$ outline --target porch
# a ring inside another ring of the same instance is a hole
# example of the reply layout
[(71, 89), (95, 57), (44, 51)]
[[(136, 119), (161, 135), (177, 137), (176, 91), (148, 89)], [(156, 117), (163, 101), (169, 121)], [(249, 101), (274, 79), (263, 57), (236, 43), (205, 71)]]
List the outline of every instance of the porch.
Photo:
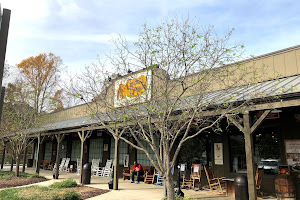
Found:
[[(95, 197), (89, 199), (95, 199), (117, 200), (121, 199), (126, 200), (141, 200), (139, 199), (148, 200), (159, 200), (163, 199), (163, 186), (157, 186), (153, 184), (146, 184), (142, 182), (139, 184), (131, 184), (129, 180), (124, 180), (120, 178), (119, 181), (119, 190), (109, 190), (111, 191), (105, 194)], [(70, 178), (73, 179), (79, 183), (80, 181), (80, 176), (75, 173), (60, 172), (58, 180), (53, 180), (53, 171), (46, 170), (40, 169), (40, 175), (44, 176), (50, 180), (43, 182), (37, 183), (34, 185), (46, 186), (52, 184), (53, 182), (60, 181)], [(215, 195), (208, 193), (209, 189), (199, 190), (201, 191), (189, 190), (183, 189), (185, 196), (196, 199), (209, 199), (213, 200), (215, 199), (234, 200), (234, 197), (226, 197), (226, 195)], [(96, 177), (92, 176), (91, 179), (91, 183), (86, 186), (102, 189), (108, 189), (108, 183), (111, 178), (103, 177)], [(34, 174), (36, 169), (32, 167), (30, 168), (26, 168), (26, 172)], [(10, 165), (5, 165), (3, 170), (10, 170)], [(266, 199), (273, 200), (277, 199), (274, 197), (266, 197)], [(20, 166), (20, 171), (22, 168)]]

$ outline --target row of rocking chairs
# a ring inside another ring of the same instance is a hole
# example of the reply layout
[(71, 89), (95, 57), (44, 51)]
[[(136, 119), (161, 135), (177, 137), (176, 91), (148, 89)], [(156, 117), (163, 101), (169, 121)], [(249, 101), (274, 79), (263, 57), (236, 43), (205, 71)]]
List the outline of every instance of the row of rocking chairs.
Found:
[[(210, 193), (217, 194), (223, 194), (223, 188), (225, 184), (226, 183), (222, 180), (226, 178), (224, 177), (218, 177), (220, 178), (215, 177), (211, 168), (208, 168), (204, 165), (203, 165), (206, 175), (210, 190)], [(181, 186), (182, 188), (186, 188), (187, 187), (191, 189), (195, 189), (195, 185), (198, 181), (198, 189), (200, 189), (201, 172), (202, 164), (193, 164), (191, 168), (191, 172), (190, 177), (188, 180), (184, 175), (183, 178), (183, 182)], [(264, 170), (263, 168), (257, 168), (255, 178), (257, 193), (259, 193), (261, 187), (262, 177)]]
[[(158, 171), (154, 169), (154, 173), (152, 175), (151, 172), (146, 171), (145, 174), (144, 178), (144, 182), (147, 183), (154, 184), (154, 183), (157, 185), (163, 186), (163, 182), (164, 180), (162, 176), (160, 176)], [(156, 183), (155, 182), (156, 179)]]

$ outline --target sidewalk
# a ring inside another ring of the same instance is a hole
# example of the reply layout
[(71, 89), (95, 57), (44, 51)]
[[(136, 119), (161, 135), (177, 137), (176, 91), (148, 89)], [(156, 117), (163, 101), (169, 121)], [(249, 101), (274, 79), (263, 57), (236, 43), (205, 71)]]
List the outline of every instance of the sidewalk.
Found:
[[(147, 200), (160, 200), (164, 198), (163, 191), (163, 186), (157, 186), (153, 184), (146, 184), (142, 182), (139, 184), (132, 183), (128, 180), (124, 181), (123, 179), (119, 179), (119, 190), (112, 190), (109, 192), (102, 195), (90, 198), (90, 200)], [(44, 176), (49, 179), (48, 181), (32, 184), (33, 185), (46, 186), (50, 185), (55, 182), (63, 180), (69, 178), (73, 179), (79, 183), (79, 176), (75, 173), (70, 173), (60, 172), (59, 179), (55, 180), (53, 178), (53, 172), (48, 170), (44, 170), (40, 169), (40, 175)], [(185, 196), (190, 198), (207, 200), (207, 199), (212, 200), (222, 199), (227, 200), (234, 200), (234, 197), (226, 197), (224, 193), (224, 195), (217, 195), (211, 194), (204, 190), (198, 191), (191, 190), (187, 190), (183, 189)], [(109, 178), (95, 177), (91, 177), (91, 184), (85, 185), (87, 186), (102, 189), (108, 189), (108, 183), (110, 179)], [(35, 168), (26, 168), (26, 172), (31, 173), (35, 173)], [(268, 200), (275, 200), (275, 198), (268, 198)], [(9, 170), (9, 167), (5, 167), (4, 170)]]

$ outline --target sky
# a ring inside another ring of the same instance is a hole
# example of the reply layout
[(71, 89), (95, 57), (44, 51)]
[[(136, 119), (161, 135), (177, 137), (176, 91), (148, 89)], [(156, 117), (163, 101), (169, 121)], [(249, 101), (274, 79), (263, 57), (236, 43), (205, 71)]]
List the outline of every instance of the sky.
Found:
[(246, 48), (246, 54), (255, 56), (279, 50), (300, 44), (300, 1), (292, 0), (177, 0), (77, 0), (0, 0), (1, 7), (11, 9), (11, 16), (6, 55), (6, 62), (11, 65), (16, 65), (24, 59), (43, 53), (52, 53), (62, 58), (64, 64), (70, 72), (79, 70), (97, 60), (97, 56), (101, 57), (112, 51), (113, 47), (110, 41), (112, 37), (120, 34), (125, 36), (130, 41), (134, 41), (137, 37), (142, 24), (146, 22), (154, 26), (164, 18), (183, 17), (197, 18), (202, 26), (213, 25), (218, 33), (223, 33), (234, 27), (235, 31), (232, 37), (232, 41), (244, 44)]

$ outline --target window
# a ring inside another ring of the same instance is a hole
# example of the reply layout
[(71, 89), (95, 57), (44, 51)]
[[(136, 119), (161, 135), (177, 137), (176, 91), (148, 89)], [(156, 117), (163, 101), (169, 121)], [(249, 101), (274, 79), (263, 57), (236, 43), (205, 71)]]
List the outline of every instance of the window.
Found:
[[(124, 157), (127, 153), (128, 155), (128, 144), (122, 140), (119, 140), (119, 165), (124, 165)], [(110, 160), (111, 158), (114, 162), (114, 155), (115, 145), (115, 141), (112, 137), (111, 142)]]
[[(145, 166), (151, 166), (153, 165), (150, 161), (146, 155), (143, 151), (137, 150), (137, 162), (142, 165)], [(142, 143), (146, 148), (149, 153), (149, 154), (154, 161), (155, 162), (157, 161), (155, 153), (154, 153), (149, 144), (146, 143), (148, 142), (142, 141)], [(158, 142), (160, 141), (156, 140), (156, 144), (158, 144)]]
[(37, 147), (38, 149), (37, 145), (35, 145), (34, 154), (34, 160), (37, 160), (38, 154), (38, 152)]
[(67, 150), (67, 142), (68, 141), (64, 140), (63, 139), (60, 153), (60, 158), (66, 158)]
[(71, 157), (71, 161), (77, 161), (77, 159), (80, 159), (81, 151), (81, 141), (79, 140), (73, 140), (72, 143)]
[(255, 152), (254, 150), (255, 161), (258, 165), (258, 167), (264, 167), (264, 173), (267, 174), (277, 174), (278, 171), (277, 166), (280, 160), (280, 153), (278, 141), (278, 132), (277, 128), (261, 128), (256, 131), (254, 135), (254, 142)]
[(246, 163), (245, 142), (243, 133), (238, 133), (230, 135), (230, 146), (229, 144), (230, 151), (231, 171), (234, 172), (246, 172), (247, 169), (246, 164)]
[(91, 139), (90, 141), (89, 152), (89, 162), (92, 162), (92, 159), (100, 159), (100, 163), (102, 163), (103, 146), (103, 138), (99, 138), (95, 139)]
[(51, 160), (52, 152), (52, 142), (47, 142), (45, 145), (45, 149), (44, 160)]
[(193, 139), (192, 139), (185, 142), (182, 147), (179, 154), (178, 159), (179, 163), (186, 163), (189, 170), (193, 163), (194, 164), (209, 164), (210, 160), (210, 156), (211, 142), (211, 138), (208, 133), (194, 137)]
[[(277, 128), (268, 128), (263, 128), (257, 129), (253, 135), (254, 151), (254, 162), (260, 167), (264, 167), (264, 174), (277, 174), (277, 166), (280, 161), (280, 154), (278, 140), (278, 132)], [(231, 172), (245, 172), (247, 169), (246, 162), (245, 143), (244, 134), (242, 133), (230, 134), (230, 145), (229, 145), (231, 156), (230, 155), (231, 167)]]

